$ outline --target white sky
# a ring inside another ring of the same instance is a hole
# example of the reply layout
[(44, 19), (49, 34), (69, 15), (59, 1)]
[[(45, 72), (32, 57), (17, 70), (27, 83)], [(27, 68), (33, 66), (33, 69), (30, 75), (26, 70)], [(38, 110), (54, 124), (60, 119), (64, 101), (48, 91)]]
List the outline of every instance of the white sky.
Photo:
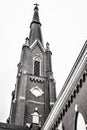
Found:
[(0, 121), (4, 123), (9, 115), (11, 100), (11, 92), (14, 90), (16, 81), (17, 69), (17, 64), (19, 63), (22, 45), (24, 44), (25, 40), (25, 39), (29, 34), (29, 30), (30, 22), (32, 21), (33, 13), (33, 8), (34, 8), (33, 4), (37, 2), (38, 3), (40, 4), (39, 9), (40, 20), (42, 24), (42, 31), (44, 43), (44, 45), (48, 42), (50, 43), (50, 47), (53, 54), (52, 57), (53, 65), (52, 63), (54, 75), (56, 81), (57, 93), (58, 94), (62, 87), (74, 63), (79, 53), (87, 38), (87, 0), (0, 0), (0, 53), (0, 105)]

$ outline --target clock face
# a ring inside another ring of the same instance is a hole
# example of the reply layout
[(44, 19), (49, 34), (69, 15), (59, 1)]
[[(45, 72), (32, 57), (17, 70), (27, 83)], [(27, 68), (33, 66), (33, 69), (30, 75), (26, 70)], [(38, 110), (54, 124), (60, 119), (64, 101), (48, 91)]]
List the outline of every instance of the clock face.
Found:
[(37, 97), (41, 96), (44, 92), (37, 86), (35, 88), (34, 86), (31, 90), (30, 88), (30, 91), (35, 97)]

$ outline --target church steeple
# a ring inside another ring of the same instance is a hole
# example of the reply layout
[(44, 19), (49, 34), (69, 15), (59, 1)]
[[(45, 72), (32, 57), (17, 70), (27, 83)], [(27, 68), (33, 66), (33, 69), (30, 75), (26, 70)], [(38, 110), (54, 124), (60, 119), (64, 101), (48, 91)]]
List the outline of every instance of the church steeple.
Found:
[(40, 5), (36, 4), (33, 4), (35, 5), (33, 18), (31, 23), (30, 26), (30, 30), (29, 41), (29, 45), (32, 45), (33, 43), (36, 39), (40, 41), (43, 46), (43, 40), (41, 30), (41, 23), (40, 22), (38, 10), (39, 10), (38, 7)]
[[(54, 104), (56, 99), (55, 86), (54, 78), (52, 77), (53, 71), (52, 73), (51, 56), (52, 54), (49, 47), (49, 43), (46, 44), (46, 49), (44, 48), (42, 39), (41, 28), (41, 24), (39, 18), (38, 10), (38, 6), (39, 5), (35, 4), (33, 19), (30, 25), (30, 37), (25, 39), (25, 43), (22, 48), (20, 63), (18, 65), (17, 82), (16, 80), (15, 90), (12, 97), (12, 100), (10, 113), (9, 122), (11, 124), (23, 126), (25, 125), (33, 127), (32, 128), (32, 130), (38, 130), (40, 126), (41, 127), (42, 127), (50, 111)], [(39, 111), (36, 111), (36, 107), (37, 109)]]

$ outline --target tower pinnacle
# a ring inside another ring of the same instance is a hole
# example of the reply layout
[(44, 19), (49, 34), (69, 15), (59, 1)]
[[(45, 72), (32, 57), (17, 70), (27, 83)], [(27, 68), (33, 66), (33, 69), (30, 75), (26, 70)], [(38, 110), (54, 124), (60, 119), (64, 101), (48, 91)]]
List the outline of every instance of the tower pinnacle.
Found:
[(38, 7), (39, 6), (36, 2), (36, 4), (33, 5), (35, 5), (34, 10), (33, 18), (31, 23), (30, 26), (30, 30), (29, 41), (29, 45), (32, 45), (37, 38), (41, 43), (43, 46), (43, 40), (41, 30), (41, 23), (40, 22), (38, 10), (39, 10)]

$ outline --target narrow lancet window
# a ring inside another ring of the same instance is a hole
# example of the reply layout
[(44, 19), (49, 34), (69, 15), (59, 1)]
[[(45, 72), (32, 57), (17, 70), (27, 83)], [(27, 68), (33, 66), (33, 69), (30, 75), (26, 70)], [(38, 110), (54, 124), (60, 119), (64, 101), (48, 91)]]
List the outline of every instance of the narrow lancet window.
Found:
[(34, 75), (36, 76), (40, 76), (40, 70), (41, 72), (40, 68), (41, 64), (40, 66), (41, 62), (41, 61), (39, 57), (34, 57), (34, 68), (33, 66), (34, 70)]
[(40, 74), (40, 62), (35, 60), (34, 63), (34, 74), (35, 76), (39, 76)]

